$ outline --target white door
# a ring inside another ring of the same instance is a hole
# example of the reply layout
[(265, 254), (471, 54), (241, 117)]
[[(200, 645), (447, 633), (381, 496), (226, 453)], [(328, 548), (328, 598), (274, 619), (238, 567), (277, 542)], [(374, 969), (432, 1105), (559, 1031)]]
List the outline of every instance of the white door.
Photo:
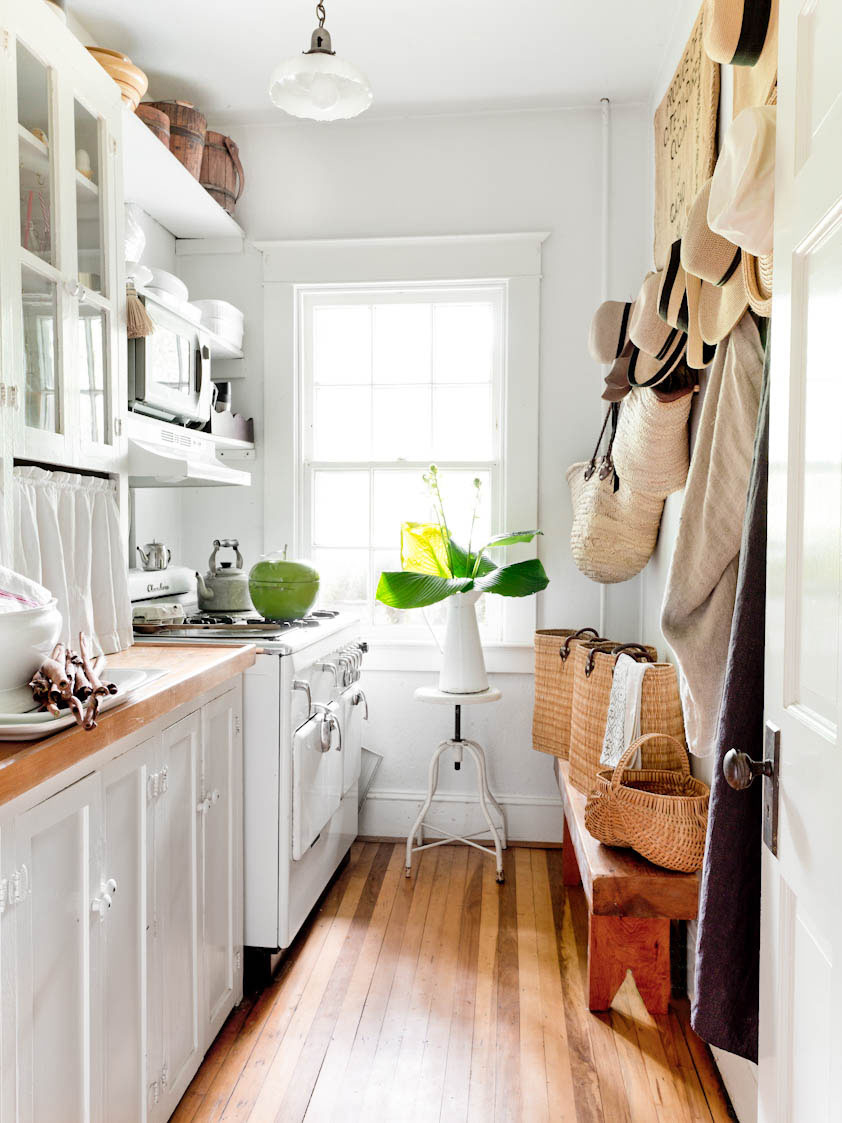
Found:
[(237, 689), (226, 692), (203, 708), (199, 799), (201, 840), (201, 926), (204, 1036), (208, 1041), (216, 1035), (232, 1005), (239, 988), (242, 941), (242, 825), (239, 811), (242, 799), (241, 691)]
[(101, 940), (105, 904), (100, 878), (98, 847), (101, 829), (101, 781), (96, 775), (83, 779), (20, 816), (16, 824), (16, 856), (22, 879), (19, 904), (15, 905), (17, 951), (19, 1118), (25, 1123), (67, 1119), (80, 1123), (102, 1119), (97, 1064), (102, 1044), (98, 1038), (98, 1023)]
[(146, 1008), (147, 968), (147, 783), (158, 739), (145, 742), (112, 762), (103, 772), (104, 832), (103, 875), (112, 904), (104, 920), (103, 1011), (103, 1075), (104, 1117), (107, 1123), (128, 1123), (146, 1119), (146, 1063), (147, 1031)]
[[(294, 861), (302, 858), (338, 808), (341, 800), (342, 764), (338, 732), (331, 728), (326, 714), (319, 712), (297, 729), (293, 736), (292, 852)], [(328, 709), (335, 719), (339, 708), (334, 702)]]
[(767, 719), (780, 729), (780, 785), (778, 855), (763, 847), (759, 1104), (760, 1123), (826, 1123), (840, 1118), (842, 1095), (842, 894), (839, 890), (839, 858), (842, 853), (842, 549), (842, 380), (839, 341), (842, 295), (842, 4), (828, 0), (782, 0), (781, 6), (771, 398), (766, 699)]
[(343, 774), (342, 791), (343, 797), (359, 779), (361, 769), (362, 733), (363, 721), (368, 715), (368, 702), (360, 687), (355, 684), (346, 689), (340, 697), (342, 729), (342, 744)]
[[(150, 985), (150, 1003), (153, 990), (161, 1011), (161, 1050), (160, 1093), (157, 1118), (169, 1119), (200, 1058), (199, 1005), (200, 981), (198, 894), (198, 772), (201, 715), (196, 711), (163, 731), (157, 796), (154, 802), (155, 915), (154, 920), (156, 963)], [(156, 1076), (150, 1072), (150, 1081), (154, 1083)]]

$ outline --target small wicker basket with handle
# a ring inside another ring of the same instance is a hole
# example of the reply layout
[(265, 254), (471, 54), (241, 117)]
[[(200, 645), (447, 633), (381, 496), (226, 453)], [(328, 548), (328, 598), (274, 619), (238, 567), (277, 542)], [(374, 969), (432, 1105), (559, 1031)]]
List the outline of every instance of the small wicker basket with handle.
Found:
[[(687, 753), (680, 740), (663, 734), (650, 733), (630, 743), (615, 769), (600, 769), (594, 788), (588, 797), (585, 812), (585, 825), (593, 837), (606, 844), (631, 848), (653, 863), (665, 868), (689, 873), (701, 869), (703, 862), (710, 790), (706, 784), (691, 775)], [(640, 748), (644, 764), (647, 760), (647, 747), (659, 742), (658, 755), (659, 762), (669, 757), (671, 768), (629, 770), (627, 766)]]
[(586, 627), (575, 631), (571, 629), (542, 629), (535, 632), (534, 642), (535, 654), (533, 724), (532, 728), (533, 748), (567, 760), (569, 753), (570, 728), (572, 697), (571, 655), (574, 646), (600, 641), (596, 629)]

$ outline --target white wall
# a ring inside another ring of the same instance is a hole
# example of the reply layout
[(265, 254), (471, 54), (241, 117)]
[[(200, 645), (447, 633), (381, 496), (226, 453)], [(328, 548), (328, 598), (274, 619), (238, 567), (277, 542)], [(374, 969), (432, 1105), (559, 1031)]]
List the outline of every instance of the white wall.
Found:
[[(539, 550), (552, 582), (538, 603), (543, 626), (580, 626), (599, 622), (599, 589), (576, 571), (569, 553), (570, 510), (565, 470), (572, 461), (589, 457), (601, 420), (601, 370), (587, 355), (588, 324), (602, 293), (601, 242), (601, 111), (594, 109), (357, 121), (333, 127), (304, 124), (247, 127), (235, 130), (248, 182), (237, 216), (251, 239), (351, 238), (550, 230), (543, 257), (539, 524), (545, 532)], [(229, 298), (247, 311), (245, 379), (234, 383), (235, 407), (258, 420), (258, 456), (251, 495), (219, 489), (185, 491), (185, 562), (202, 565), (210, 539), (222, 533), (240, 538), (248, 560), (279, 543), (263, 543), (259, 452), (264, 435), (262, 409), (260, 261), (248, 250), (245, 255), (179, 257), (179, 271), (194, 295)], [(413, 703), (412, 691), (431, 676), (393, 672), (368, 672), (372, 716), (366, 743), (385, 757), (362, 823), (366, 833), (395, 835), (409, 827), (426, 781), (426, 767), (432, 747), (449, 732), (449, 712)], [(505, 699), (487, 712), (466, 714), (466, 733), (480, 733), (490, 750), (492, 779), (507, 806), (513, 838), (559, 840), (560, 824), (550, 759), (533, 752), (530, 741), (532, 676), (498, 675)], [(643, 277), (649, 231), (641, 218), (648, 206), (648, 117), (644, 106), (614, 108), (611, 170), (612, 229), (609, 290), (620, 298), (633, 296)], [(613, 612), (636, 624), (639, 595), (635, 584), (609, 592)], [(459, 792), (472, 782), (469, 771), (444, 770), (443, 784)]]

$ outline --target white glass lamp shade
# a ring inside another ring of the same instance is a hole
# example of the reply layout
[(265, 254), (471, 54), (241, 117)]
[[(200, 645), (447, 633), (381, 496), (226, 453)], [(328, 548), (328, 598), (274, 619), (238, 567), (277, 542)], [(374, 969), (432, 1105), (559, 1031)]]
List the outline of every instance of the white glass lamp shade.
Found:
[(270, 97), (276, 106), (296, 117), (324, 121), (330, 121), (355, 117), (366, 110), (374, 98), (367, 77), (349, 62), (333, 54), (315, 52), (302, 54), (282, 61), (272, 73), (269, 88)]

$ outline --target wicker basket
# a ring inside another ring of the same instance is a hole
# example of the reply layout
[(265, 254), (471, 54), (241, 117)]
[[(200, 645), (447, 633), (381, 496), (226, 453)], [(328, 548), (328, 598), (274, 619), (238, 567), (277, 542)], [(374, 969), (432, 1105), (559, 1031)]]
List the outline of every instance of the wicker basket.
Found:
[(693, 395), (689, 394), (669, 402), (659, 401), (654, 392), (645, 388), (639, 388), (631, 391), (625, 400), (620, 414), (613, 452), (614, 463), (620, 478), (633, 490), (664, 498), (684, 487), (689, 467), (689, 448), (688, 421)]
[[(650, 733), (631, 743), (614, 769), (599, 770), (595, 786), (586, 803), (585, 826), (594, 838), (609, 845), (630, 847), (655, 864), (670, 869), (689, 873), (701, 869), (703, 862), (710, 790), (706, 784), (691, 776), (686, 750), (678, 739), (657, 733)], [(638, 770), (627, 770), (627, 766), (639, 749), (649, 767)], [(662, 744), (654, 754), (655, 759), (669, 762), (669, 768), (652, 767), (654, 741)]]
[(570, 758), (570, 783), (586, 796), (593, 787), (600, 764), (616, 658), (624, 651), (639, 660), (652, 663), (643, 679), (641, 695), (641, 733), (664, 732), (683, 741), (684, 725), (676, 671), (672, 664), (656, 662), (657, 653), (654, 648), (641, 645), (601, 645), (589, 649), (575, 648), (572, 662), (573, 697), (571, 714)]
[(534, 699), (532, 734), (534, 749), (566, 759), (569, 754), (570, 723), (572, 695), (571, 656), (574, 646), (600, 640), (594, 628), (584, 628), (577, 631), (566, 629), (545, 629), (536, 631), (534, 639), (535, 657)]

